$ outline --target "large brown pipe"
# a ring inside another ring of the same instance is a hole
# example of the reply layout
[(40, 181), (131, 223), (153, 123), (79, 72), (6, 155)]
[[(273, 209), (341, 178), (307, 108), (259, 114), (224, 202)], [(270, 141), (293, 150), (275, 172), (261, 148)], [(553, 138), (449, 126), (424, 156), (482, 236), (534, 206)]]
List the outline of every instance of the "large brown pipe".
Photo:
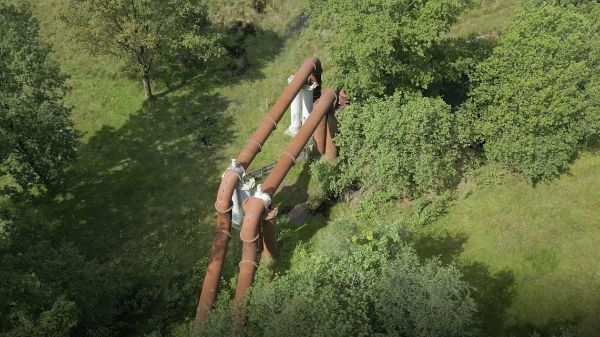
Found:
[(334, 142), (334, 138), (337, 132), (338, 122), (332, 110), (326, 117), (327, 128), (326, 131), (326, 141), (325, 154), (324, 158), (327, 160), (333, 160), (337, 158), (338, 152), (337, 148)]
[[(306, 83), (311, 74), (316, 73), (317, 69), (321, 70), (320, 61), (314, 57), (309, 57), (305, 61), (273, 106), (270, 111), (265, 117), (259, 127), (254, 133), (246, 144), (244, 148), (237, 157), (237, 161), (246, 168), (259, 151), (266, 140), (279, 122), (287, 108), (290, 105), (294, 98)], [(320, 78), (321, 74), (315, 74), (313, 78)]]
[[(199, 300), (196, 315), (196, 320), (201, 323), (206, 319), (209, 311), (214, 305), (229, 240), (231, 236), (231, 218), (232, 196), (239, 179), (238, 173), (228, 169), (223, 176), (219, 189), (215, 206), (217, 210), (217, 227)], [(321, 67), (320, 62), (315, 56), (306, 59), (271, 109), (258, 128), (248, 141), (243, 149), (238, 155), (236, 160), (244, 169), (248, 167), (284, 114), (287, 108), (309, 78), (321, 78)]]
[[(281, 156), (268, 176), (262, 185), (262, 192), (272, 196), (282, 182), (286, 175), (294, 164), (297, 158), (308, 141), (317, 128), (318, 124), (325, 118), (327, 113), (333, 108), (337, 98), (334, 90), (326, 90), (317, 102), (312, 112)], [(257, 250), (258, 228), (265, 210), (265, 204), (262, 198), (254, 197), (250, 197), (243, 206), (245, 215), (240, 234), (243, 241), (242, 252), (242, 259), (240, 263), (240, 270), (235, 297), (235, 301), (241, 301), (253, 282), (255, 272), (257, 267), (256, 260)]]
[(261, 259), (269, 259), (274, 256), (277, 256), (278, 252), (277, 241), (277, 227), (276, 222), (277, 208), (273, 208), (265, 216), (262, 221), (262, 239), (263, 237)]

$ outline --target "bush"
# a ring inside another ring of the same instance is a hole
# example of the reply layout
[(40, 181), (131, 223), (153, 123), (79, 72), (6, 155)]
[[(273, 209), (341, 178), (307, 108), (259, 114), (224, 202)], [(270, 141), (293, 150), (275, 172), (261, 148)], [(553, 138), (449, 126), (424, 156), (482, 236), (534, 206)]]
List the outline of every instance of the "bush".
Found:
[(600, 23), (600, 3), (581, 1), (579, 5), (563, 4), (553, 1), (526, 1), (516, 13), (508, 28), (500, 37), (491, 57), (478, 66), (473, 77), (476, 86), (470, 94), (470, 100), (464, 108), (475, 122), (475, 142), (483, 143), (486, 156), (491, 161), (506, 165), (534, 182), (554, 178), (568, 168), (570, 162), (584, 143), (600, 131)]
[[(432, 260), (421, 263), (412, 249), (398, 241), (385, 237), (370, 240), (365, 244), (355, 244), (343, 254), (334, 257), (311, 253), (304, 249), (296, 250), (294, 262), (295, 268), (271, 279), (264, 277), (266, 270), (262, 269), (249, 295), (245, 308), (247, 322), (244, 333), (248, 336), (409, 336), (413, 337), (438, 336), (466, 336), (474, 334), (473, 323), (475, 305), (469, 294), (468, 285), (460, 279), (460, 273), (453, 267), (444, 267)], [(228, 333), (224, 326), (231, 326), (231, 311), (221, 309), (213, 312), (208, 322), (206, 334), (211, 336), (215, 332)]]
[(416, 94), (397, 94), (382, 100), (369, 100), (364, 103), (357, 103), (345, 109), (340, 122), (340, 129), (336, 141), (341, 150), (340, 178), (334, 186), (338, 191), (356, 182), (360, 184), (363, 193), (379, 202), (403, 196), (412, 196), (433, 190), (442, 190), (454, 181), (457, 174), (456, 165), (460, 155), (455, 115), (450, 111), (450, 107), (438, 98), (426, 98)]

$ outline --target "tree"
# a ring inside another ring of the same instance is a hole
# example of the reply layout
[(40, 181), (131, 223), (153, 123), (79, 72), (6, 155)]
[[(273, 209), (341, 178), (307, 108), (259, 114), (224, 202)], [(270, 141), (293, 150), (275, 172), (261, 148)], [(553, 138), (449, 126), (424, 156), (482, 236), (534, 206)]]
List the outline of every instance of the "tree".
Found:
[(600, 132), (600, 9), (600, 4), (594, 1), (580, 1), (575, 6), (569, 1), (525, 1), (517, 11), (507, 28), (500, 36), (490, 58), (480, 64), (473, 75), (474, 88), (470, 94), (470, 99), (463, 109), (475, 127), (474, 142), (482, 143), (487, 158), (491, 161), (506, 165), (533, 182), (554, 178), (564, 171), (585, 142)]
[(91, 50), (105, 54), (113, 54), (140, 68), (139, 69), (146, 99), (153, 97), (151, 81), (150, 81), (154, 63), (161, 56), (175, 53), (179, 50), (189, 50), (205, 61), (218, 57), (222, 51), (219, 45), (220, 35), (209, 31), (205, 7), (201, 1), (191, 0), (117, 0), (113, 1), (95, 0), (64, 0), (60, 17), (65, 21), (67, 28), (75, 38), (85, 43)]
[[(294, 254), (295, 268), (268, 278), (268, 267), (261, 268), (243, 309), (247, 320), (244, 336), (407, 336), (416, 337), (453, 336), (473, 336), (475, 304), (470, 296), (468, 284), (460, 279), (460, 273), (453, 267), (445, 267), (435, 260), (420, 262), (413, 250), (401, 241), (390, 237), (369, 234), (335, 256), (311, 252), (305, 247), (297, 248)], [(232, 335), (229, 330), (232, 325), (230, 308), (222, 302), (209, 317), (204, 335), (211, 336)]]
[(49, 48), (38, 40), (38, 24), (26, 6), (15, 7), (2, 0), (0, 4), (0, 183), (5, 190), (27, 192), (33, 188), (52, 187), (59, 183), (65, 170), (75, 155), (78, 133), (74, 128), (70, 116), (70, 110), (61, 102), (68, 89), (65, 83), (65, 77), (60, 71), (58, 64), (49, 58)]
[(452, 182), (457, 173), (456, 166), (459, 155), (458, 131), (455, 116), (448, 105), (438, 98), (427, 98), (417, 94), (407, 94), (398, 93), (385, 99), (371, 99), (362, 103), (358, 102), (346, 108), (341, 116), (339, 133), (336, 137), (336, 142), (340, 147), (340, 176), (334, 187), (338, 190), (357, 182), (364, 192), (380, 201), (384, 201), (394, 198), (418, 194), (432, 190), (441, 190)]
[(336, 0), (312, 0), (313, 25), (324, 41), (324, 46), (336, 67), (334, 71), (333, 82), (342, 87), (352, 96), (361, 97), (376, 95), (392, 94), (397, 87), (406, 90), (425, 89), (434, 80), (443, 78), (448, 75), (451, 68), (444, 56), (444, 34), (456, 19), (472, 2), (471, 0), (436, 0), (424, 1), (402, 0), (362, 0), (358, 1)]

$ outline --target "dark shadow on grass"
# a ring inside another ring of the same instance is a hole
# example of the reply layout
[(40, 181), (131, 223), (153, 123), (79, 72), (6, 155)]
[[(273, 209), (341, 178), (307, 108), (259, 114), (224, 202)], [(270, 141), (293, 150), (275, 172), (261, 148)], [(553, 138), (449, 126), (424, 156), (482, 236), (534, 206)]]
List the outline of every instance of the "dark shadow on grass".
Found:
[[(478, 306), (478, 319), (481, 331), (487, 336), (505, 336), (506, 311), (512, 303), (515, 296), (513, 286), (515, 282), (513, 273), (509, 271), (501, 271), (493, 274), (486, 265), (482, 263), (459, 264), (457, 266), (463, 275), (463, 279), (472, 286), (472, 295)], [(426, 235), (412, 238), (415, 243), (414, 247), (418, 255), (423, 258), (437, 258), (445, 264), (453, 263), (463, 251), (463, 246), (469, 238), (463, 234), (452, 235), (447, 232), (439, 236)]]
[(210, 93), (201, 77), (191, 81), (175, 95), (161, 95), (146, 103), (119, 128), (105, 126), (93, 135), (81, 151), (79, 159), (66, 182), (63, 194), (44, 201), (42, 209), (53, 221), (57, 237), (74, 245), (87, 259), (111, 266), (116, 284), (122, 289), (118, 292), (109, 285), (98, 284), (99, 292), (107, 294), (103, 304), (108, 308), (114, 307), (113, 328), (120, 335), (143, 335), (155, 330), (166, 333), (170, 325), (193, 313), (203, 271), (213, 235), (214, 222), (212, 205), (225, 161), (219, 154), (232, 137), (231, 117), (223, 113), (229, 103), (217, 94)]
[(214, 85), (231, 85), (242, 80), (254, 81), (265, 77), (261, 70), (265, 63), (272, 60), (279, 54), (283, 47), (285, 38), (270, 30), (261, 28), (246, 22), (237, 21), (232, 23), (230, 27), (223, 27), (217, 30), (223, 37), (224, 55), (206, 62), (187, 52), (182, 51), (176, 55), (162, 61), (153, 71), (153, 79), (163, 87), (163, 92), (170, 92), (184, 86), (196, 76), (201, 75)]

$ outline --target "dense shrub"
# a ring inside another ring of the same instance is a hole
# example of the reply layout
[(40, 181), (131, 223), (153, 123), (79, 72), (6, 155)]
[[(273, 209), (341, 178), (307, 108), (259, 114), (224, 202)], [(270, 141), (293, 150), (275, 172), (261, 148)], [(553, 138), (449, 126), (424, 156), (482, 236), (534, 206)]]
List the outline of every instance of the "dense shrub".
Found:
[(383, 201), (402, 196), (414, 195), (433, 190), (441, 190), (454, 180), (457, 174), (456, 165), (460, 154), (455, 116), (448, 105), (438, 98), (428, 98), (415, 94), (406, 94), (398, 93), (381, 101), (375, 99), (352, 105), (343, 112), (339, 133), (335, 140), (341, 149), (340, 177), (335, 186), (338, 191), (351, 184), (358, 183), (364, 192), (376, 200)]
[[(343, 254), (333, 257), (308, 252), (304, 247), (296, 251), (294, 261), (295, 268), (271, 279), (265, 277), (266, 273), (260, 275), (252, 289), (244, 310), (247, 320), (244, 333), (249, 336), (409, 336), (467, 336), (473, 334), (473, 315), (476, 307), (470, 296), (467, 284), (461, 280), (459, 272), (454, 267), (444, 267), (434, 260), (420, 262), (412, 250), (399, 241), (386, 237), (375, 238), (371, 237), (364, 239), (362, 244), (355, 244)], [(227, 333), (227, 327), (231, 326), (230, 311), (221, 309), (214, 312), (207, 326), (206, 334)]]
[(444, 36), (445, 33), (461, 12), (470, 6), (471, 0), (443, 0), (423, 1), (401, 0), (364, 0), (358, 1), (336, 0), (312, 0), (312, 25), (324, 40), (324, 47), (336, 67), (333, 82), (342, 87), (353, 96), (364, 97), (375, 95), (392, 94), (397, 87), (405, 89), (426, 88), (434, 80), (445, 77), (452, 70), (446, 59)]
[(551, 1), (526, 1), (516, 13), (508, 28), (500, 37), (491, 57), (477, 67), (474, 75), (475, 87), (470, 95), (471, 100), (464, 106), (470, 117), (476, 120), (475, 141), (483, 144), (488, 160), (507, 165), (533, 182), (555, 177), (565, 170), (585, 141), (600, 132), (600, 22), (600, 3), (581, 1), (578, 6)]

